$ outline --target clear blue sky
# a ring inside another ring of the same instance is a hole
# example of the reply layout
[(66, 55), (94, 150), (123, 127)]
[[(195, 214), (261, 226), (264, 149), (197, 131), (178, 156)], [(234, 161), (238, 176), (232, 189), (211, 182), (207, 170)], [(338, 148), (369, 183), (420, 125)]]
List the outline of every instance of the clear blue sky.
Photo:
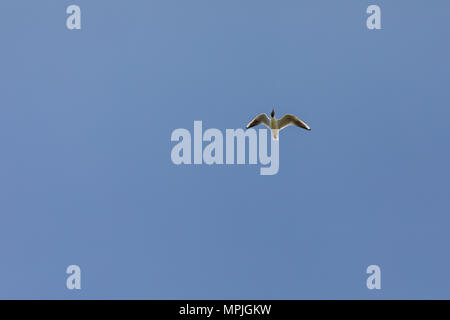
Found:
[[(0, 4), (0, 298), (79, 298), (220, 299), (224, 298), (309, 299), (450, 298), (449, 208), (450, 165), (450, 58), (450, 1), (422, 1), (255, 1), (90, 1), (4, 0)], [(202, 120), (204, 128), (241, 128), (255, 115), (275, 108), (278, 115), (294, 113), (306, 121), (313, 131), (288, 128), (280, 136), (280, 172), (274, 176), (259, 176), (259, 166), (175, 166), (170, 159), (172, 129), (193, 128), (193, 120)], [(82, 30), (70, 32), (66, 27), (66, 6), (79, 4), (82, 11)], [(82, 269), (82, 290), (67, 291), (65, 268), (74, 263)], [(365, 269), (373, 263), (382, 267), (382, 290), (367, 290)], [(382, 30), (370, 31), (366, 28), (367, 5), (379, 4), (382, 11)]]

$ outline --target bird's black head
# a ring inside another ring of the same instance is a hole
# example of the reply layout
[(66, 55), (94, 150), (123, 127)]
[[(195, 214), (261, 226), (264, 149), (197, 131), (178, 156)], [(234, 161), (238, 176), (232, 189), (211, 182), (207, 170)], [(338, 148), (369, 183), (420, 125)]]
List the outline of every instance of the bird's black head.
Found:
[(272, 109), (271, 114), (272, 119), (273, 118), (275, 114), (274, 109)]

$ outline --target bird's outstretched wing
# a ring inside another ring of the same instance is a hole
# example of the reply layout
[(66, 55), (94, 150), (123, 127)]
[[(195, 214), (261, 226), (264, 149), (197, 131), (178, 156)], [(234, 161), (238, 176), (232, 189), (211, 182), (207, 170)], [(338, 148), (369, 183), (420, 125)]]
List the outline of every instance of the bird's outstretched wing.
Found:
[(262, 124), (270, 128), (270, 121), (266, 114), (262, 113), (257, 116), (251, 121), (248, 123), (246, 127), (247, 129), (257, 125)]
[(287, 114), (284, 116), (279, 120), (278, 121), (278, 125), (280, 130), (288, 126), (293, 125), (303, 128), (307, 130), (311, 130), (309, 126), (306, 123), (295, 116), (290, 114)]

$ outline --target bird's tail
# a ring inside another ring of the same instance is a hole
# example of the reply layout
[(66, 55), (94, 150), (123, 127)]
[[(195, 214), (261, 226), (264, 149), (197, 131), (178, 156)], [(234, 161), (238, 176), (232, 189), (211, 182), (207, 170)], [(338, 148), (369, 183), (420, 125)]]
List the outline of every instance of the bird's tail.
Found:
[(279, 130), (277, 129), (272, 129), (272, 132), (273, 140), (278, 140), (279, 138)]

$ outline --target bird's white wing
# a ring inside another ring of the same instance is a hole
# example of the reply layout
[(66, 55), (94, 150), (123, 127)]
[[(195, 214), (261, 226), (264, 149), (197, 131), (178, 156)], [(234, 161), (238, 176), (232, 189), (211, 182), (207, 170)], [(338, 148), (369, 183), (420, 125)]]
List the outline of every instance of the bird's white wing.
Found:
[(311, 130), (309, 126), (306, 123), (295, 116), (290, 114), (287, 114), (284, 116), (279, 120), (278, 121), (278, 125), (280, 130), (288, 126), (293, 125), (303, 128), (307, 130)]
[(262, 113), (257, 116), (251, 121), (248, 123), (246, 127), (247, 129), (257, 125), (262, 124), (270, 128), (270, 121), (266, 114)]

